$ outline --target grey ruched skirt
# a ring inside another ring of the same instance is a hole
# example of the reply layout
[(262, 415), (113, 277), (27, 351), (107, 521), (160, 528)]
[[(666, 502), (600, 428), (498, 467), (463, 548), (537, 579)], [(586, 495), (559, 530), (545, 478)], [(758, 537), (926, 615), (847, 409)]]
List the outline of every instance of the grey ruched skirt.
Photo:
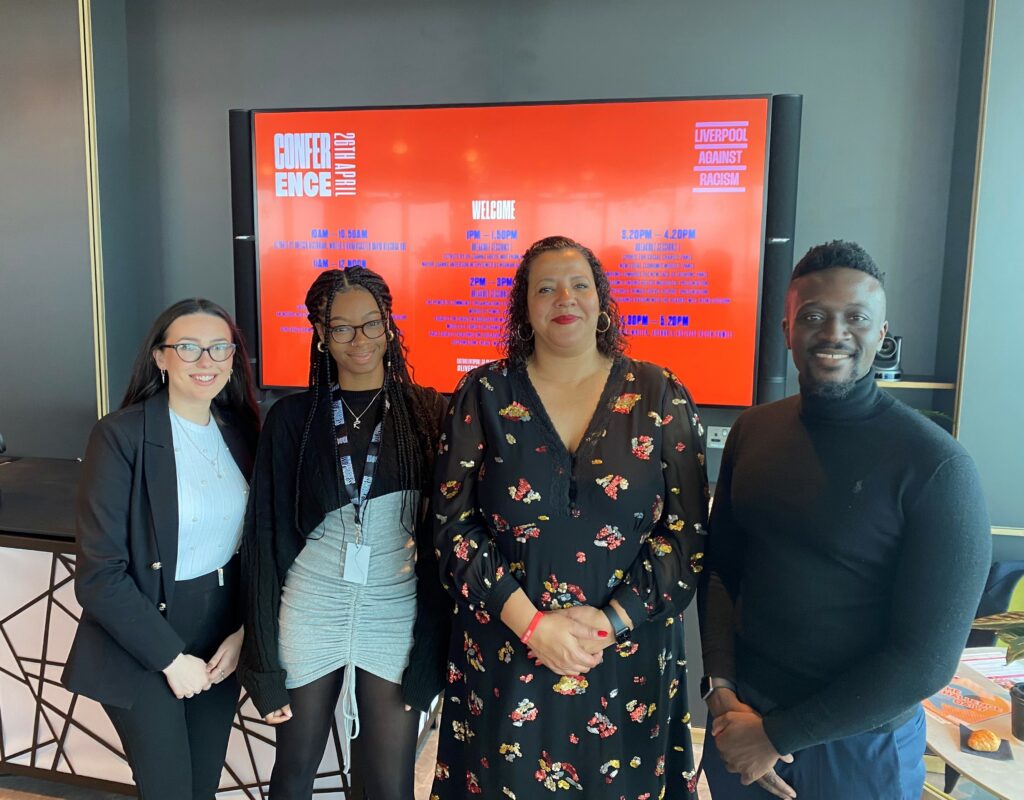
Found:
[(409, 492), (406, 526), (400, 525), (402, 491), (368, 500), (363, 511), (362, 542), (372, 546), (367, 584), (359, 585), (342, 580), (347, 543), (355, 541), (354, 515), (351, 504), (329, 514), (304, 547), (289, 570), (281, 595), (279, 653), (289, 689), (303, 686), (348, 664), (398, 684), (408, 660), (416, 611), (415, 540), (406, 531), (420, 498), (417, 492)]
[[(416, 613), (415, 540), (408, 532), (420, 499), (419, 492), (396, 492), (366, 501), (362, 516), (362, 543), (372, 547), (366, 584), (356, 584), (343, 579), (348, 542), (356, 543), (356, 528), (351, 504), (328, 514), (294, 561), (285, 579), (279, 614), (279, 657), (286, 674), (286, 688), (294, 690), (341, 668), (345, 670), (337, 714), (344, 771), (348, 773), (351, 760), (351, 741), (359, 735), (359, 714), (356, 692), (357, 668), (394, 683), (400, 683), (411, 650)], [(401, 521), (402, 495), (408, 495), (405, 524)]]

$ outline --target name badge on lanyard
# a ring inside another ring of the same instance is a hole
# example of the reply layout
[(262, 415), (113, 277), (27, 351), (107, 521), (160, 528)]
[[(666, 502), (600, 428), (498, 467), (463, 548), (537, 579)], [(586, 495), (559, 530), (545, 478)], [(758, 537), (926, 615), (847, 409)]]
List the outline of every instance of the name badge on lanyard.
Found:
[(351, 446), (339, 387), (335, 386), (332, 395), (335, 427), (344, 488), (352, 506), (355, 520), (356, 541), (346, 543), (342, 576), (343, 581), (365, 586), (369, 577), (371, 546), (362, 541), (362, 525), (363, 511), (370, 492), (379, 455), (384, 419), (389, 408), (388, 400), (385, 396), (384, 417), (378, 423), (373, 432), (367, 453), (361, 484), (357, 488)]
[(367, 544), (360, 544), (349, 542), (346, 546), (342, 579), (347, 582), (362, 585), (366, 585), (369, 575), (369, 567), (371, 546)]

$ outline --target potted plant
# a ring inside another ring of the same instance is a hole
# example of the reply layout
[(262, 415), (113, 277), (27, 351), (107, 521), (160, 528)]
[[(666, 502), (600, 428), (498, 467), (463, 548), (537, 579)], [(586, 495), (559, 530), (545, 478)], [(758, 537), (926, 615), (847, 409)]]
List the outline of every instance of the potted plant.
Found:
[(991, 631), (1007, 645), (1006, 662), (1008, 664), (1024, 656), (1024, 611), (1009, 611), (975, 619), (971, 629)]

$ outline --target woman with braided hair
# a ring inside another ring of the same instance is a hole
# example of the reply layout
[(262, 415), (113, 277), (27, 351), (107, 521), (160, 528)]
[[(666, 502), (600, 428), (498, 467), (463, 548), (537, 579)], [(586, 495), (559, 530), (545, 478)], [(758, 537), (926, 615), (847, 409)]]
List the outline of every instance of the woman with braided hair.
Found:
[(238, 675), (261, 715), (277, 729), (277, 756), (269, 788), (273, 800), (309, 800), (340, 697), (341, 745), (345, 772), (355, 763), (355, 797), (361, 785), (372, 800), (411, 799), (419, 715), (440, 691), (445, 655), (448, 604), (441, 589), (428, 524), (421, 535), (424, 490), (432, 472), (431, 458), (444, 405), (439, 393), (412, 383), (402, 336), (393, 319), (391, 292), (382, 277), (367, 268), (323, 271), (311, 286), (305, 299), (312, 330), (308, 391), (278, 400), (269, 413), (258, 449), (242, 548), (243, 576), (247, 592), (246, 636)]

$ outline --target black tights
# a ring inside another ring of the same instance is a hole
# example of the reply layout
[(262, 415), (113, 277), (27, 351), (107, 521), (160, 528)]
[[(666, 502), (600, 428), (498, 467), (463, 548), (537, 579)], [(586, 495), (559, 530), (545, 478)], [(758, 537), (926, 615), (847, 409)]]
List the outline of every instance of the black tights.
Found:
[[(400, 687), (363, 670), (357, 670), (356, 696), (359, 709), (360, 733), (352, 743), (352, 756), (353, 800), (409, 800), (414, 794), (415, 749), (418, 731), (419, 713), (405, 710)], [(289, 691), (292, 719), (277, 726), (276, 758), (270, 784), (270, 800), (310, 800), (317, 770), (324, 754), (343, 681), (343, 668), (306, 685)]]

